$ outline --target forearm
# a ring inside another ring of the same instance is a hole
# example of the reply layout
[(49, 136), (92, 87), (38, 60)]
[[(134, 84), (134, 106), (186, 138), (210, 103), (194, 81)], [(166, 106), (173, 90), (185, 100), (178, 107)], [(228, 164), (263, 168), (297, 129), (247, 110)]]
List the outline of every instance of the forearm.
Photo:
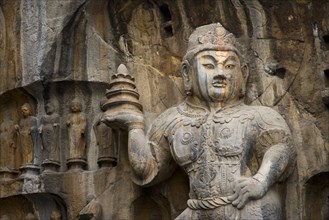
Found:
[(280, 177), (287, 168), (288, 165), (291, 158), (289, 147), (284, 144), (278, 144), (273, 146), (267, 150), (264, 156), (260, 167), (256, 175), (254, 175), (254, 178), (258, 181), (262, 183), (266, 190), (273, 184), (278, 181)]
[(149, 144), (143, 128), (139, 127), (140, 128), (135, 128), (129, 129), (128, 138), (128, 151), (129, 159), (130, 163), (134, 170), (137, 178), (141, 180), (141, 184), (149, 182), (154, 177), (157, 172), (157, 168), (155, 159), (151, 152), (151, 148)]

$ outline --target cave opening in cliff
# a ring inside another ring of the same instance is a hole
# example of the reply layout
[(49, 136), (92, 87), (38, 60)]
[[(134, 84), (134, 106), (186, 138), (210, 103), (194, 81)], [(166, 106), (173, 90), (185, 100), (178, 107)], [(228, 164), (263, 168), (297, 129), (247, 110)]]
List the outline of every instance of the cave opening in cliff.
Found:
[(164, 37), (168, 38), (173, 36), (172, 18), (172, 16), (168, 5), (163, 3), (164, 4), (159, 5), (159, 10), (161, 15), (163, 31), (164, 33)]

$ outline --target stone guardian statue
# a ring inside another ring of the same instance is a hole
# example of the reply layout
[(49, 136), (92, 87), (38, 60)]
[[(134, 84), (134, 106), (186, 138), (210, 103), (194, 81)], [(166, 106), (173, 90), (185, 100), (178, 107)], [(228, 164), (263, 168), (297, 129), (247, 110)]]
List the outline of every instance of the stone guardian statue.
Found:
[(228, 32), (221, 24), (217, 23), (199, 27), (190, 35), (187, 52), (183, 59), (181, 71), (187, 96), (185, 100), (177, 106), (169, 108), (154, 121), (150, 129), (146, 132), (143, 112), (137, 109), (121, 108), (112, 108), (109, 104), (102, 120), (110, 125), (117, 124), (128, 131), (128, 149), (129, 159), (134, 171), (133, 179), (137, 184), (147, 186), (163, 180), (171, 175), (177, 165), (183, 168), (189, 177), (190, 191), (186, 209), (176, 218), (181, 220), (192, 219), (282, 219), (282, 208), (278, 193), (275, 189), (276, 182), (284, 181), (294, 167), (295, 151), (291, 141), (291, 132), (282, 116), (269, 107), (245, 105), (243, 101), (248, 74), (248, 68), (244, 61), (240, 48), (233, 34)]

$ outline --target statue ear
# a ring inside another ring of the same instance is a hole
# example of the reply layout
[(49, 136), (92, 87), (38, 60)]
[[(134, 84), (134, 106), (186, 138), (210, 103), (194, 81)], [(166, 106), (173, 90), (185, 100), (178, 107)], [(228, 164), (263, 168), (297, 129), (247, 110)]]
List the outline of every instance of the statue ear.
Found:
[(183, 78), (184, 84), (186, 95), (191, 95), (192, 81), (190, 73), (189, 74), (190, 68), (190, 62), (189, 64), (188, 60), (187, 60), (183, 61), (183, 62), (181, 66), (181, 70), (180, 68), (181, 75)]
[(249, 75), (249, 68), (247, 64), (243, 64), (241, 68), (242, 74), (245, 82), (247, 82)]
[(243, 75), (243, 81), (241, 86), (240, 97), (241, 98), (245, 95), (246, 91), (246, 87), (249, 75), (249, 68), (247, 64), (243, 64), (241, 67), (242, 77)]

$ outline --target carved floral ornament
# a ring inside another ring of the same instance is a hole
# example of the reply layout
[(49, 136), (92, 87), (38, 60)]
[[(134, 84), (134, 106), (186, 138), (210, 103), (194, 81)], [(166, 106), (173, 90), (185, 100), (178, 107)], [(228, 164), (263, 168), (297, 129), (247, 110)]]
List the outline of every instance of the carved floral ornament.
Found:
[(227, 31), (222, 27), (216, 27), (213, 31), (209, 31), (199, 37), (198, 38), (199, 43), (202, 44), (206, 44), (225, 45), (234, 45), (236, 41), (234, 35), (231, 33), (226, 33)]

